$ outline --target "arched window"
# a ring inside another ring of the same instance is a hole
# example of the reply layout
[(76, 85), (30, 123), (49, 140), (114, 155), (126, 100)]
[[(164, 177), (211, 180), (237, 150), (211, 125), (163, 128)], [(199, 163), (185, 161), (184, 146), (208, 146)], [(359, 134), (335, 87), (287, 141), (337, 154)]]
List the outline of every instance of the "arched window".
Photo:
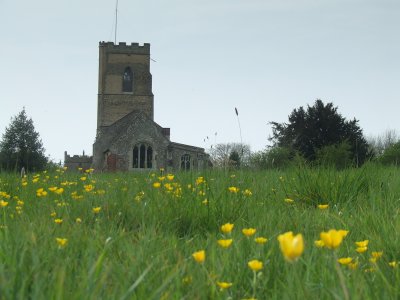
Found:
[(152, 148), (153, 147), (149, 146), (147, 148), (147, 168), (152, 168), (152, 164), (153, 154)]
[(133, 150), (133, 168), (138, 168), (139, 166), (139, 150), (137, 146), (135, 146)]
[(190, 164), (191, 166), (190, 160), (190, 156), (189, 154), (185, 154), (181, 156), (181, 170), (185, 170), (186, 171), (190, 170)]
[(140, 168), (145, 168), (146, 156), (146, 146), (142, 144), (140, 147), (140, 165), (139, 163)]
[(130, 67), (126, 67), (123, 76), (123, 92), (133, 92), (133, 73)]
[(140, 144), (134, 146), (132, 154), (132, 167), (135, 168), (145, 169), (152, 168), (153, 166), (153, 150), (151, 146), (144, 144)]

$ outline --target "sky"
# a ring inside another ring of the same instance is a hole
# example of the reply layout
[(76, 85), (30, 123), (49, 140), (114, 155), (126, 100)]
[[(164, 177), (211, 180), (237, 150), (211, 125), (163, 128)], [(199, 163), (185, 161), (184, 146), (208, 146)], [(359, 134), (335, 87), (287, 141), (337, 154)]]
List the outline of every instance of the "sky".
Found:
[[(155, 121), (163, 127), (171, 127), (171, 141), (208, 148), (217, 143), (241, 142), (241, 137), (235, 107), (238, 109), (242, 140), (254, 151), (262, 150), (269, 144), (268, 137), (272, 134), (270, 121), (285, 122), (293, 109), (313, 104), (318, 99), (333, 103), (345, 118), (357, 119), (366, 136), (378, 136), (390, 129), (400, 130), (400, 0), (167, 0), (119, 0), (118, 11), (117, 42), (151, 43), (151, 70), (153, 81)], [(98, 67), (98, 41), (114, 41), (116, 0), (44, 0), (30, 1), (0, 0), (0, 136), (10, 123), (10, 119), (25, 107), (27, 113), (33, 120), (48, 155), (56, 162), (63, 160), (65, 150), (70, 154), (91, 153), (96, 131)]]

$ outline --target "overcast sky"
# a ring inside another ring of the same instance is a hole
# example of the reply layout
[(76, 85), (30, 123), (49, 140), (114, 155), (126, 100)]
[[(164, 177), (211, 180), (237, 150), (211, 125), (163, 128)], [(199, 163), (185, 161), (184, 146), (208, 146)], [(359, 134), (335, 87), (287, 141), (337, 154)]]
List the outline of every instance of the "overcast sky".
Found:
[[(396, 0), (162, 0), (119, 0), (117, 42), (150, 42), (152, 57), (153, 92), (155, 96), (155, 121), (163, 127), (170, 127), (172, 141), (208, 148), (213, 143), (240, 142), (239, 128), (234, 109), (238, 108), (244, 143), (249, 143), (253, 151), (263, 149), (271, 132), (270, 121), (284, 122), (292, 110), (300, 106), (312, 105), (317, 98), (334, 103), (345, 118), (357, 118), (366, 136), (381, 134), (388, 129), (400, 130), (400, 1)], [(42, 139), (47, 154), (57, 161), (62, 160), (65, 149), (69, 154), (91, 153), (96, 131), (98, 66), (98, 41), (114, 41), (115, 0), (35, 0), (0, 0), (0, 31), (1, 35), (0, 56), (0, 135), (13, 117), (25, 107)]]

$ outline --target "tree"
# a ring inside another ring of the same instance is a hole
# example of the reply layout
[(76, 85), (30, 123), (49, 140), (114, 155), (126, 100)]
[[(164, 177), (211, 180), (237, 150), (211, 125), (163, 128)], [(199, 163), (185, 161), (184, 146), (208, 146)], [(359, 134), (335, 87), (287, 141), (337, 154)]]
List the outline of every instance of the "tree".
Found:
[(273, 134), (270, 139), (274, 144), (274, 146), (285, 147), (297, 151), (308, 160), (313, 162), (317, 157), (317, 152), (324, 147), (339, 144), (345, 142), (349, 144), (349, 150), (351, 154), (351, 159), (358, 165), (362, 164), (371, 155), (368, 149), (368, 144), (363, 135), (362, 130), (358, 125), (358, 120), (355, 119), (348, 121), (337, 112), (337, 107), (334, 107), (332, 103), (325, 105), (322, 101), (318, 99), (313, 106), (308, 106), (306, 111), (303, 107), (293, 110), (289, 117), (289, 123), (283, 123), (271, 122), (272, 126)]
[(377, 160), (386, 165), (396, 165), (396, 166), (400, 165), (400, 141), (398, 142), (393, 144), (384, 150), (383, 154)]
[(28, 171), (36, 171), (44, 169), (47, 162), (47, 159), (44, 153), (45, 149), (43, 147), (39, 134), (35, 130), (32, 119), (27, 117), (25, 110), (24, 108), (19, 114), (12, 118), (9, 127), (6, 128), (0, 143), (0, 163), (1, 169), (8, 170), (19, 170), (23, 167)]
[(229, 160), (231, 165), (233, 165), (233, 167), (235, 167), (239, 168), (241, 163), (240, 159), (240, 155), (239, 154), (236, 150), (232, 150), (229, 156)]
[(367, 140), (370, 147), (371, 152), (373, 152), (375, 156), (381, 156), (385, 151), (387, 149), (393, 145), (400, 141), (400, 137), (397, 131), (393, 129), (387, 129), (383, 134), (376, 136), (370, 136)]
[(232, 166), (232, 162), (231, 157), (232, 153), (235, 152), (234, 157), (238, 154), (238, 161), (240, 162), (240, 166), (244, 167), (249, 166), (251, 153), (249, 145), (238, 143), (229, 143), (225, 144), (221, 143), (222, 144), (217, 144), (212, 147), (209, 151), (210, 157), (214, 167), (219, 167), (226, 168)]

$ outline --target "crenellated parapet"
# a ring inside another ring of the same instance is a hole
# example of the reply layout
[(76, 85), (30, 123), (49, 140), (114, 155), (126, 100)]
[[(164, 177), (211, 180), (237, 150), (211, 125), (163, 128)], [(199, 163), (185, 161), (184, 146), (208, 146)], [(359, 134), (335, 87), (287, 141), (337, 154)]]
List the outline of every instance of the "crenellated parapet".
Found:
[(150, 44), (148, 43), (141, 44), (137, 43), (131, 43), (130, 45), (124, 42), (120, 42), (117, 44), (112, 43), (114, 42), (106, 42), (103, 41), (99, 42), (99, 47), (101, 47), (107, 51), (117, 52), (121, 51), (122, 52), (130, 52), (134, 54), (150, 54)]

